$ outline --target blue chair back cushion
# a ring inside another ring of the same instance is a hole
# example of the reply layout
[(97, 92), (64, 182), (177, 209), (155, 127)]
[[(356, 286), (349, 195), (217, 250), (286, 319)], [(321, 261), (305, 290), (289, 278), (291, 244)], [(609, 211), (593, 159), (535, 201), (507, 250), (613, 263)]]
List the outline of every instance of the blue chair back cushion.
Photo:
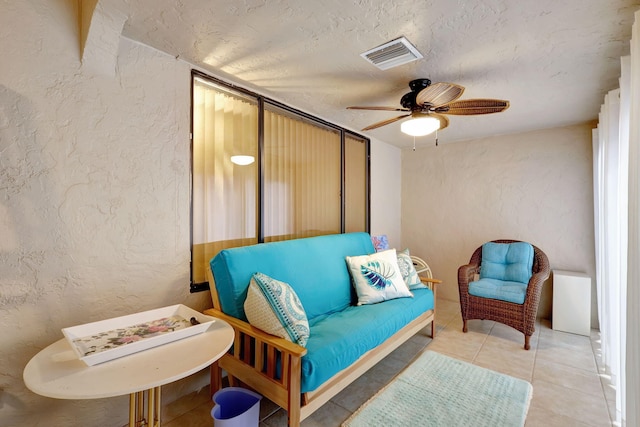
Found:
[(482, 246), (482, 258), (480, 272), (480, 280), (469, 283), (469, 294), (480, 297), (500, 300), (520, 304), (524, 304), (528, 283), (532, 275), (534, 253), (533, 246), (527, 242), (500, 243), (488, 242)]
[(532, 245), (526, 242), (500, 243), (488, 242), (483, 245), (482, 250), (482, 258), (480, 272), (480, 279), (494, 279), (503, 281), (518, 282), (527, 285), (532, 275), (534, 251)]

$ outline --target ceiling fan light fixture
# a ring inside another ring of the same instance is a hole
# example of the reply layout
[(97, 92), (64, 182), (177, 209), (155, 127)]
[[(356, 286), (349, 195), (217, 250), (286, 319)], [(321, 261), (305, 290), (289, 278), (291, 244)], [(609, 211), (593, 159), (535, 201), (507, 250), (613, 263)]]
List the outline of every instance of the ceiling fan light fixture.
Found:
[(433, 117), (421, 117), (408, 120), (401, 123), (401, 130), (402, 132), (411, 136), (423, 136), (428, 135), (434, 132), (440, 128), (440, 122), (437, 118)]

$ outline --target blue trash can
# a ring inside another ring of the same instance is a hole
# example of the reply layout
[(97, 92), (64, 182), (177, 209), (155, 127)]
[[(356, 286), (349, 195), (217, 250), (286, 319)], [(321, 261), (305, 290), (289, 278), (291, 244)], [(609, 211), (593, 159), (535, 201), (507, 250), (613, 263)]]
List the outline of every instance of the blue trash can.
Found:
[(243, 388), (235, 387), (229, 387), (218, 390), (212, 398), (215, 405), (211, 411), (211, 415), (214, 421), (214, 427), (258, 427), (260, 402), (262, 396), (252, 391)]

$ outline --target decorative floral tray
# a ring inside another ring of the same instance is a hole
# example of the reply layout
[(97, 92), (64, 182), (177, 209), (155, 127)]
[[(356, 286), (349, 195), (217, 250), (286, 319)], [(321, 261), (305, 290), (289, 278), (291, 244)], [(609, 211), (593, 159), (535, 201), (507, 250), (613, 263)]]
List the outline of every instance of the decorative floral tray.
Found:
[(62, 329), (63, 334), (79, 358), (91, 366), (134, 353), (204, 332), (214, 322), (214, 318), (207, 316), (181, 304), (158, 309)]

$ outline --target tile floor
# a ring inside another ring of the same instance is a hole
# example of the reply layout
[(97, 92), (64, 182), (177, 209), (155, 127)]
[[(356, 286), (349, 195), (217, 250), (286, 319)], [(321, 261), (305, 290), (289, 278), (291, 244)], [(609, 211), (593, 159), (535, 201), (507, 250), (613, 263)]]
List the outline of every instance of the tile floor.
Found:
[[(596, 330), (588, 337), (553, 331), (548, 321), (541, 322), (531, 340), (531, 351), (523, 350), (523, 335), (507, 326), (491, 321), (470, 320), (467, 335), (461, 332), (462, 323), (458, 303), (444, 300), (438, 301), (436, 317), (438, 332), (435, 340), (429, 339), (426, 329), (404, 344), (301, 423), (303, 427), (327, 427), (338, 426), (413, 360), (423, 350), (428, 349), (529, 381), (533, 384), (534, 391), (525, 427), (613, 426), (610, 415), (615, 407), (613, 389), (609, 386), (606, 376), (599, 374), (599, 335)], [(214, 426), (210, 413), (212, 405), (207, 388), (179, 399), (163, 408), (163, 426), (168, 427), (184, 427)], [(261, 403), (260, 427), (286, 426), (286, 412), (264, 398)]]

